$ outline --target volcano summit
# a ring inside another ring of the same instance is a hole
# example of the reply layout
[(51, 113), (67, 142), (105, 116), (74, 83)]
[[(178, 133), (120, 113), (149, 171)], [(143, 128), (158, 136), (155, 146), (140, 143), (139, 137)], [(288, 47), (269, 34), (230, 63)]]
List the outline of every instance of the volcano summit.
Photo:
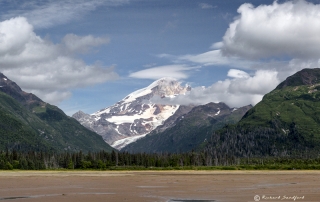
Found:
[(120, 149), (146, 135), (156, 128), (157, 126), (161, 125), (178, 110), (179, 105), (167, 105), (152, 103), (151, 99), (156, 96), (163, 98), (168, 97), (173, 97), (180, 94), (185, 94), (186, 92), (191, 90), (190, 86), (181, 86), (181, 83), (174, 79), (170, 78), (163, 78), (154, 82), (147, 87), (136, 91), (130, 94), (112, 106), (108, 107), (90, 115), (80, 111), (74, 114), (72, 117), (78, 120), (83, 125), (101, 135), (105, 141), (115, 148)]

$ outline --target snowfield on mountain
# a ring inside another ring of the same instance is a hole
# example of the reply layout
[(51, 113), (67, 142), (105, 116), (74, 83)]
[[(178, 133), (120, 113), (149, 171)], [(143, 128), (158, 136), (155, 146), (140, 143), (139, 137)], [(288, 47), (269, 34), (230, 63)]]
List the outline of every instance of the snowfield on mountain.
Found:
[(81, 124), (97, 133), (101, 135), (106, 142), (116, 149), (120, 149), (133, 142), (143, 137), (165, 122), (170, 117), (175, 114), (179, 107), (179, 105), (167, 105), (152, 103), (151, 100), (154, 96), (158, 96), (162, 98), (169, 97), (173, 97), (177, 95), (183, 94), (191, 90), (190, 86), (182, 86), (181, 83), (174, 79), (170, 78), (163, 78), (154, 82), (147, 87), (136, 91), (130, 94), (112, 106), (108, 107), (90, 115), (80, 111), (74, 114), (73, 118), (77, 119)]

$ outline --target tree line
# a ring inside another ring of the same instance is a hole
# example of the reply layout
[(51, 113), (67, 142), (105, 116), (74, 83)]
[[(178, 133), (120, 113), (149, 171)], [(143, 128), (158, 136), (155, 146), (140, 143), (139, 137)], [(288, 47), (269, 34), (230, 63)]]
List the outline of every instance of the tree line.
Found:
[(152, 154), (145, 153), (131, 154), (127, 152), (119, 152), (115, 151), (109, 152), (104, 151), (83, 153), (84, 152), (64, 153), (59, 153), (32, 151), (27, 152), (7, 151), (9, 150), (0, 152), (0, 169), (14, 169), (31, 170), (54, 169), (58, 169), (62, 168), (67, 169), (105, 169), (116, 166), (126, 167), (133, 166), (149, 168), (147, 167), (168, 167), (191, 166), (207, 166), (212, 164), (205, 153), (200, 153), (192, 152), (181, 154), (172, 154), (168, 153)]
[(57, 153), (36, 151), (22, 152), (5, 150), (0, 152), (0, 169), (5, 170), (17, 169), (26, 170), (66, 169), (97, 169), (97, 170), (132, 169), (195, 169), (199, 168), (204, 169), (320, 169), (320, 157), (313, 158), (305, 157), (275, 156), (271, 157), (239, 157), (228, 155), (229, 154), (214, 156), (210, 151), (206, 149), (200, 152), (174, 153), (156, 153), (152, 154), (144, 153), (130, 154), (132, 153), (114, 151), (110, 152), (102, 151), (85, 153), (81, 152), (67, 153)]
[[(293, 123), (287, 127), (282, 127), (280, 123), (276, 120), (270, 122), (271, 127), (237, 126), (227, 125), (222, 129), (213, 133), (203, 149), (212, 157), (215, 165), (226, 163), (227, 159), (248, 158), (257, 158), (274, 157), (302, 159), (309, 159), (318, 158), (320, 155), (320, 149), (319, 142), (312, 139), (308, 139), (300, 134), (297, 129), (297, 126)], [(286, 131), (284, 131), (280, 128), (290, 128)]]

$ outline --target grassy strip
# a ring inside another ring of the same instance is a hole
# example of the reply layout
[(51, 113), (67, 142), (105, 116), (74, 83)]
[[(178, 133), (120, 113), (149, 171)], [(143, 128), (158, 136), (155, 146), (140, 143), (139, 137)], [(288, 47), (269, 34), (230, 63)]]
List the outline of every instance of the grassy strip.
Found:
[[(133, 166), (112, 166), (108, 167), (105, 169), (95, 169), (91, 168), (85, 169), (81, 168), (77, 169), (68, 169), (64, 168), (52, 169), (39, 169), (42, 170), (65, 170), (72, 171), (70, 170), (79, 171), (91, 170), (95, 171), (99, 170), (104, 171), (154, 171), (180, 170), (320, 170), (320, 165), (316, 164), (318, 165), (248, 165), (226, 166), (195, 166), (173, 167), (155, 167)], [(20, 169), (13, 169), (16, 170), (22, 170)], [(5, 169), (8, 170), (12, 170), (10, 169)]]
[(319, 164), (315, 164), (313, 165), (247, 165), (227, 166), (194, 166), (174, 167), (153, 167), (133, 166), (115, 166), (109, 167), (104, 170), (114, 170), (118, 171), (125, 170), (173, 170), (320, 170), (320, 166)]

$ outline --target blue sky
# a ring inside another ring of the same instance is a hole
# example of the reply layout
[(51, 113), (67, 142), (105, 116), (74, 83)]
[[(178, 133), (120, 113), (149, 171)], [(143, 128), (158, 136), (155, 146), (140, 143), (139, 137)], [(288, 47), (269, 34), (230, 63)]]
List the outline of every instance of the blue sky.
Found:
[(263, 96), (288, 76), (304, 68), (315, 68), (319, 66), (320, 44), (320, 1), (286, 1), (254, 0), (250, 1), (234, 0), (103, 0), (85, 1), (81, 0), (55, 1), (50, 0), (24, 1), (0, 0), (0, 70), (24, 89), (37, 95), (45, 101), (57, 105), (69, 115), (79, 110), (90, 113), (109, 106), (120, 100), (133, 91), (145, 87), (157, 79), (165, 76), (174, 77), (184, 83), (191, 85), (193, 89), (189, 94), (168, 100), (158, 100), (162, 102), (180, 104), (204, 104), (210, 102), (225, 102), (232, 107), (238, 107), (259, 102)]

